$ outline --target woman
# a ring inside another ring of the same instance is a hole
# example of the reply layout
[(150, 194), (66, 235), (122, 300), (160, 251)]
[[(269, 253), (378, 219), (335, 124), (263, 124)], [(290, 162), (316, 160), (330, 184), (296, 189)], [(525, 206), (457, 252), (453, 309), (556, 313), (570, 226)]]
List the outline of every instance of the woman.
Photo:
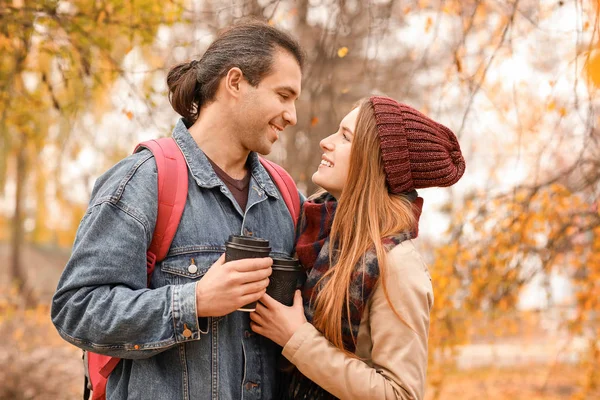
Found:
[(308, 277), (301, 296), (298, 290), (292, 307), (286, 307), (265, 294), (252, 317), (252, 330), (283, 346), (283, 354), (296, 368), (287, 393), (289, 399), (422, 399), (424, 395), (430, 310), (434, 301), (430, 276), (412, 241), (417, 235), (422, 199), (417, 197), (415, 189), (437, 186), (449, 186), (457, 182), (464, 173), (465, 165), (457, 139), (450, 130), (408, 106), (384, 97), (372, 97), (363, 101), (343, 119), (337, 132), (321, 141), (322, 160), (312, 180), (327, 191), (304, 205), (301, 231), (296, 248), (298, 257), (307, 271)]

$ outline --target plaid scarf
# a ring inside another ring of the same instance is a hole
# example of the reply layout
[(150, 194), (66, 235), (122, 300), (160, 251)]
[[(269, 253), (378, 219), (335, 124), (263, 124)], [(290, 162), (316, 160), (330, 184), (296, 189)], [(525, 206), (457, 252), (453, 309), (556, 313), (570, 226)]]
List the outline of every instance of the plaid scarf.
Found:
[[(315, 308), (314, 299), (330, 278), (325, 278), (321, 283), (316, 285), (331, 267), (329, 253), (333, 251), (333, 260), (336, 260), (336, 249), (330, 250), (329, 236), (337, 204), (337, 202), (330, 194), (326, 193), (312, 201), (306, 201), (303, 206), (303, 213), (296, 248), (297, 256), (307, 273), (307, 279), (303, 289), (303, 297), (305, 313), (308, 321), (312, 323), (314, 316)], [(350, 319), (344, 312), (342, 319), (342, 336), (344, 347), (347, 351), (356, 352), (356, 340), (363, 312), (379, 278), (379, 266), (374, 246), (365, 253), (352, 274), (349, 292)], [(287, 398), (294, 399), (336, 399), (332, 395), (304, 376), (297, 369), (292, 374), (288, 389)], [(414, 232), (403, 232), (382, 239), (382, 244), (386, 253), (403, 241), (418, 237), (418, 223)], [(422, 207), (423, 201), (415, 192), (410, 194), (415, 205), (415, 213), (418, 222)]]

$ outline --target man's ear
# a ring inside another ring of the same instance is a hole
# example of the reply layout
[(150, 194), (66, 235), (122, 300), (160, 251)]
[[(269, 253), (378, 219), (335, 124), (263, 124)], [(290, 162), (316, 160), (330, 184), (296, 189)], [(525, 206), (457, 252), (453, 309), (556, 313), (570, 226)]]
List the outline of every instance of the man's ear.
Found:
[(228, 72), (225, 78), (225, 88), (228, 93), (232, 96), (237, 98), (240, 94), (241, 90), (241, 85), (245, 79), (243, 73), (240, 68), (236, 67), (232, 67)]

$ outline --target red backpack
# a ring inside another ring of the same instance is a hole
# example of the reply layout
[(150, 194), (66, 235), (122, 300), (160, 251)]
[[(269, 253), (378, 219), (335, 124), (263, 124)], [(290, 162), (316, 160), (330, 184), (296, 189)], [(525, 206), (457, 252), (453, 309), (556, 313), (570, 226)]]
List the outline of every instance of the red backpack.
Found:
[[(152, 152), (156, 160), (158, 179), (158, 214), (151, 244), (147, 252), (147, 275), (149, 284), (156, 262), (162, 261), (166, 256), (179, 224), (186, 202), (188, 190), (188, 172), (186, 162), (180, 149), (172, 138), (163, 138), (140, 143), (133, 152), (135, 153), (145, 148)], [(107, 380), (110, 374), (122, 359), (84, 351), (85, 380), (84, 393), (84, 399), (88, 400), (92, 390), (92, 400), (105, 400)], [(290, 175), (279, 165), (260, 157), (260, 162), (270, 175), (279, 190), (296, 226), (300, 212), (300, 203), (296, 185)]]

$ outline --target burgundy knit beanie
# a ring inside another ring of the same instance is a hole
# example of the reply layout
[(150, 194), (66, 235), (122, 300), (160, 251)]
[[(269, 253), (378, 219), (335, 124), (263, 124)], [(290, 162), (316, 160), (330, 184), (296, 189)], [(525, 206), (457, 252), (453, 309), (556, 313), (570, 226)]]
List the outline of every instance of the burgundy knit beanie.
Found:
[(373, 106), (387, 182), (391, 193), (400, 193), (421, 188), (450, 186), (458, 181), (462, 176), (465, 170), (465, 162), (456, 137), (452, 131), (409, 106), (386, 97), (373, 96), (369, 99)]

